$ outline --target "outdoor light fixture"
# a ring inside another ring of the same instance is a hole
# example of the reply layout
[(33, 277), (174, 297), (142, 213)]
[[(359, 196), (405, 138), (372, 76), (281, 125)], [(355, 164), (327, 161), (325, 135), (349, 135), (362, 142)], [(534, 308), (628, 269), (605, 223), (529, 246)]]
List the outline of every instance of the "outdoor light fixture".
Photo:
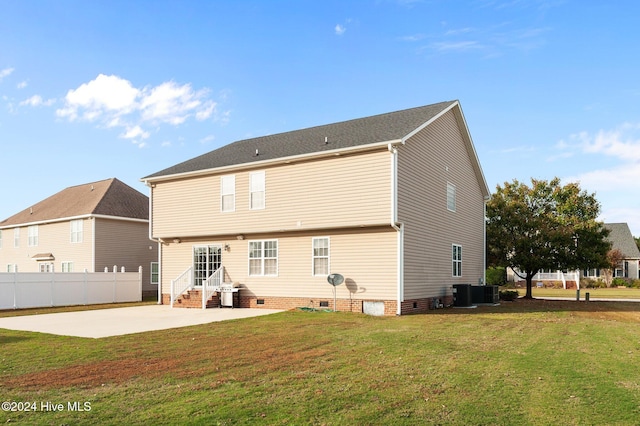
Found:
[(174, 238), (173, 241), (174, 243), (179, 244), (181, 241), (181, 239), (179, 238)]

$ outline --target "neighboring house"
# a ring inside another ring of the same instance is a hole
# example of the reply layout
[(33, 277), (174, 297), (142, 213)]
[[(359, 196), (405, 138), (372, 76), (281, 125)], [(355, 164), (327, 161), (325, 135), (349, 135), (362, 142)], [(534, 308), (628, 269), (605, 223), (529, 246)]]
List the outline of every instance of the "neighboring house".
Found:
[(485, 258), (485, 204), (490, 194), (458, 100), (384, 114), (235, 142), (141, 179), (150, 187), (152, 211), (151, 218), (152, 238), (161, 240), (161, 279), (163, 304), (170, 304), (172, 281), (179, 279), (197, 285), (220, 269), (224, 274), (223, 281), (241, 286), (239, 306), (272, 308), (333, 307), (333, 287), (326, 281), (329, 273), (343, 274), (345, 283), (336, 287), (337, 309), (390, 315), (422, 312), (439, 303), (452, 303), (452, 285), (484, 282)]
[[(627, 223), (610, 223), (604, 225), (610, 232), (608, 239), (612, 244), (612, 250), (618, 250), (623, 254), (623, 259), (617, 268), (613, 272), (613, 277), (617, 277), (633, 279), (640, 279), (640, 251), (637, 246), (634, 238), (629, 228)], [(604, 277), (599, 269), (582, 270), (583, 277), (596, 278)]]
[[(614, 272), (613, 277), (617, 277), (633, 279), (640, 279), (640, 251), (637, 246), (629, 228), (627, 223), (611, 223), (603, 225), (611, 232), (607, 238), (612, 243), (612, 249), (618, 249), (623, 255), (623, 259), (618, 267)], [(599, 269), (586, 269), (582, 271), (543, 271), (534, 276), (533, 282), (537, 282), (543, 285), (547, 282), (557, 282), (562, 283), (563, 288), (580, 288), (580, 278), (592, 278), (597, 279), (604, 278), (604, 272)], [(511, 269), (507, 269), (508, 279), (514, 281), (522, 281)]]
[(0, 266), (4, 272), (103, 272), (105, 268), (122, 267), (131, 272), (137, 271), (140, 265), (143, 269), (143, 293), (157, 294), (158, 245), (149, 239), (149, 201), (147, 196), (116, 179), (105, 180), (67, 188), (0, 222)]

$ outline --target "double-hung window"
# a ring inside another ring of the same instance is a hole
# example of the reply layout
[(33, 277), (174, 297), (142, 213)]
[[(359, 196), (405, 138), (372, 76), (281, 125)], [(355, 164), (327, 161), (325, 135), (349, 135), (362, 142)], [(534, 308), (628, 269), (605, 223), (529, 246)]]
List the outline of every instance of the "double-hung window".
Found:
[(454, 184), (448, 182), (447, 185), (447, 209), (450, 211), (455, 212), (456, 210), (456, 188)]
[(312, 239), (312, 274), (315, 276), (324, 276), (329, 275), (329, 249), (330, 245), (329, 241), (329, 237), (318, 237)]
[(14, 246), (15, 248), (19, 247), (20, 237), (20, 228), (15, 228), (14, 231)]
[(452, 244), (452, 273), (453, 277), (462, 277), (462, 246), (460, 245)]
[(252, 210), (265, 209), (265, 173), (266, 172), (262, 171), (250, 173), (250, 209)]
[(73, 243), (78, 243), (83, 241), (83, 219), (73, 220), (70, 223), (70, 241)]
[(73, 262), (67, 261), (61, 263), (62, 272), (64, 273), (68, 273), (73, 272)]
[(277, 276), (278, 272), (278, 240), (262, 240), (260, 241), (249, 241), (249, 275), (254, 276)]
[(38, 246), (39, 234), (38, 225), (28, 226), (28, 246), (31, 247)]
[(221, 212), (231, 212), (235, 211), (235, 175), (221, 176)]
[(156, 286), (159, 282), (159, 263), (157, 262), (151, 262), (150, 266), (151, 274), (150, 273), (151, 284), (156, 284)]

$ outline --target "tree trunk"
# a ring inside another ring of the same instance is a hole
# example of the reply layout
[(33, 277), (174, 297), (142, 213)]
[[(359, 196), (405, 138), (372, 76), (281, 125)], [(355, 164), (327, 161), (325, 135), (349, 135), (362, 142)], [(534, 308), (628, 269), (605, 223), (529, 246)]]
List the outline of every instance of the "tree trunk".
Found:
[(532, 280), (535, 274), (533, 275), (527, 273), (526, 278), (526, 295), (523, 297), (526, 299), (532, 299)]

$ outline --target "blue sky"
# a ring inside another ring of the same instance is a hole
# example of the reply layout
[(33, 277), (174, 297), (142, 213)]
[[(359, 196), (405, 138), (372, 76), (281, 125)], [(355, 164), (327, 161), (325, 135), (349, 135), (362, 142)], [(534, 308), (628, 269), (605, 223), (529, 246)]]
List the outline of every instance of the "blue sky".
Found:
[(228, 143), (238, 140), (456, 99), (460, 100), (490, 190), (506, 181), (559, 178), (580, 182), (583, 189), (595, 193), (602, 206), (602, 221), (629, 223), (634, 236), (640, 236), (640, 33), (637, 29), (640, 3), (633, 1), (494, 0), (246, 1), (92, 1), (0, 0), (0, 145), (2, 149), (0, 220), (66, 187), (114, 177), (148, 194), (140, 178)]

